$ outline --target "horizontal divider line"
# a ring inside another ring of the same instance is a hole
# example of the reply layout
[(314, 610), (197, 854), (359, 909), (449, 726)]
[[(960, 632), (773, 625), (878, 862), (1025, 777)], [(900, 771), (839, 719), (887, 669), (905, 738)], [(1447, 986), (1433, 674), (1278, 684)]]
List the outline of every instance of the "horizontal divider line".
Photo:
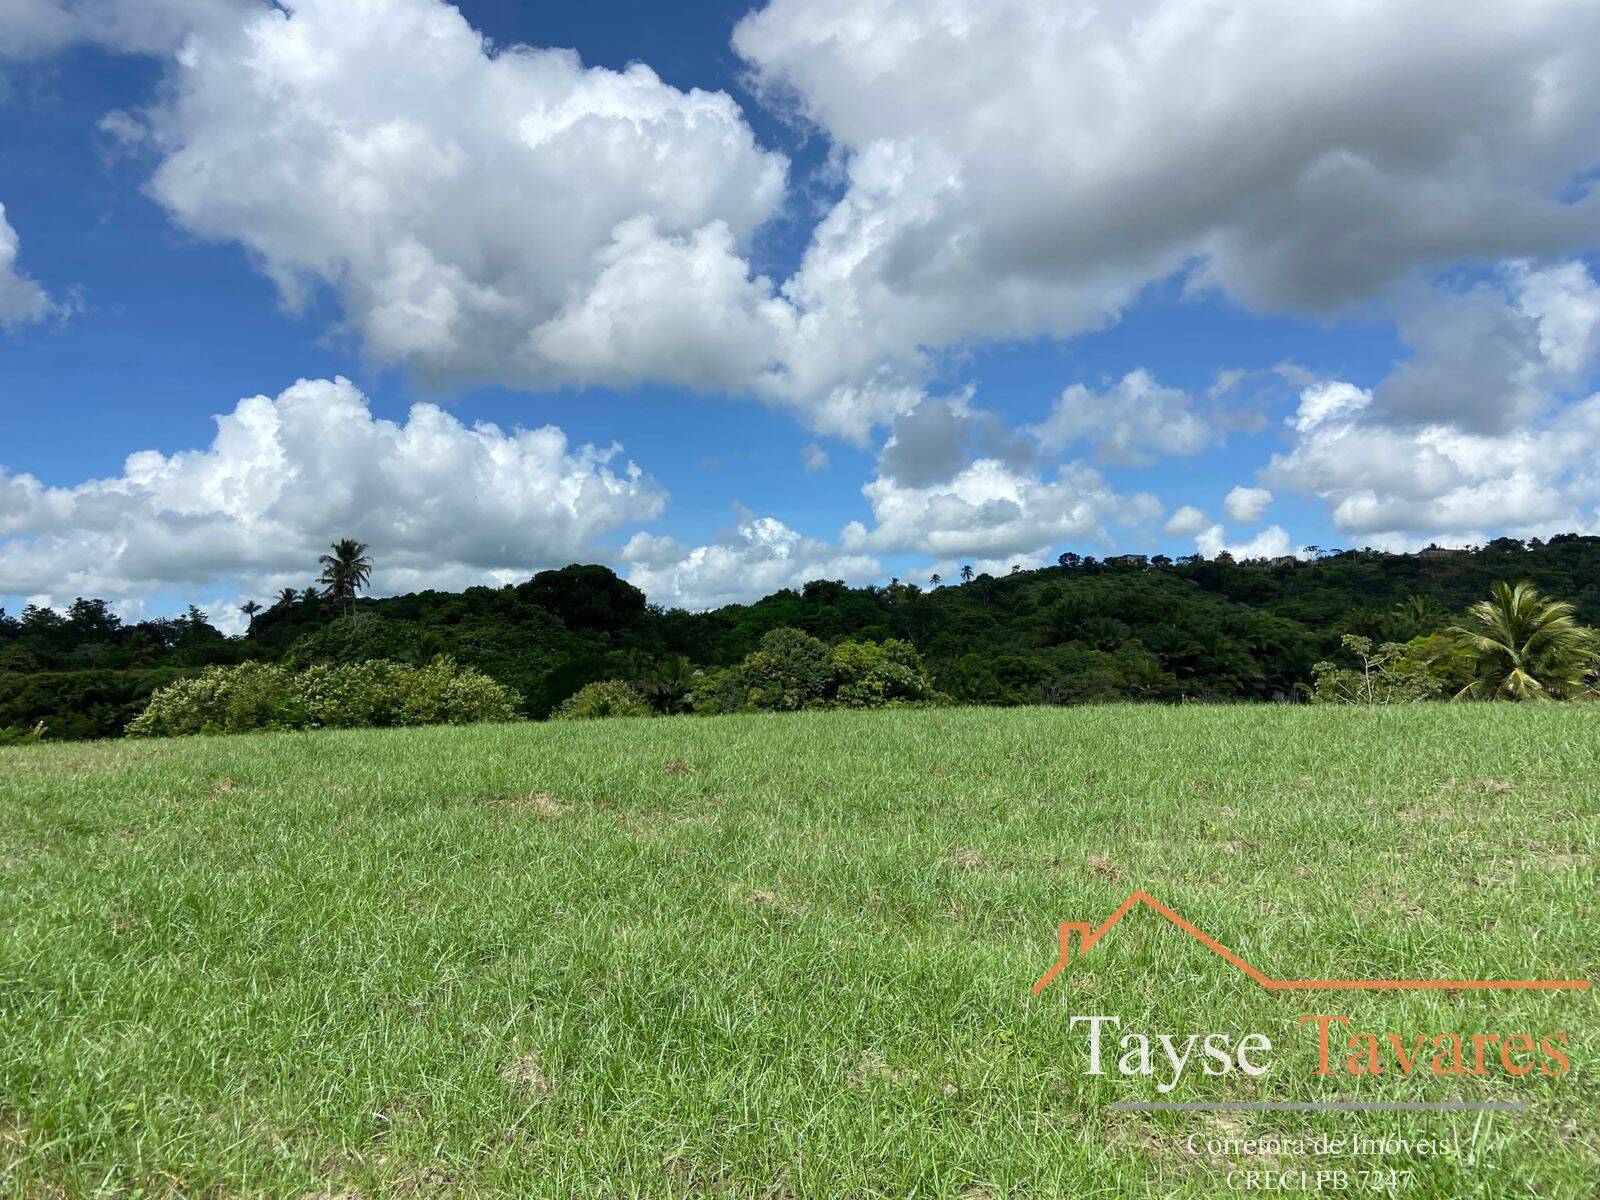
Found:
[(1277, 1112), (1344, 1111), (1451, 1112), (1525, 1111), (1529, 1106), (1526, 1102), (1514, 1101), (1479, 1102), (1475, 1101), (1375, 1101), (1336, 1100), (1332, 1101), (1272, 1101), (1250, 1102), (1245, 1101), (1193, 1102), (1142, 1101), (1114, 1102), (1110, 1107), (1117, 1111), (1163, 1111), (1230, 1112), (1264, 1111)]

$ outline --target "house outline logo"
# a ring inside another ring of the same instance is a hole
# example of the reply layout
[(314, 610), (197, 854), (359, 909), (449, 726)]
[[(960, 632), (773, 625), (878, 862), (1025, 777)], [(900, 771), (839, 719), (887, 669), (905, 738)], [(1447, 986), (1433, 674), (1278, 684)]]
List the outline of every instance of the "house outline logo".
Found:
[(1032, 986), (1031, 993), (1038, 996), (1062, 971), (1072, 959), (1071, 937), (1077, 933), (1080, 941), (1079, 957), (1085, 956), (1120, 921), (1141, 903), (1206, 947), (1268, 991), (1366, 990), (1371, 991), (1415, 990), (1588, 990), (1591, 985), (1589, 980), (1375, 979), (1277, 979), (1269, 976), (1142, 889), (1134, 891), (1099, 927), (1086, 922), (1063, 921), (1059, 925), (1059, 958)]

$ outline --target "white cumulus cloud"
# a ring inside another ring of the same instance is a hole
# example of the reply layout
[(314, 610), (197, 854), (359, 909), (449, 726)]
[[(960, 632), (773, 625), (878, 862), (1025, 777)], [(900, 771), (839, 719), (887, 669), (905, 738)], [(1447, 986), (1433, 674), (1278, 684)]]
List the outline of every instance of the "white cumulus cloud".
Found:
[[(1071, 335), (1112, 322), (1150, 284), (1175, 275), (1263, 310), (1331, 313), (1457, 263), (1573, 254), (1594, 245), (1600, 193), (1582, 182), (1594, 165), (1600, 98), (1590, 70), (1600, 43), (1600, 8), (1584, 0), (1424, 0), (1291, 6), (1271, 0), (939, 0), (774, 0), (738, 23), (732, 40), (762, 95), (810, 121), (826, 140), (844, 183), (787, 280), (751, 268), (752, 236), (785, 202), (787, 160), (761, 146), (727, 94), (667, 86), (643, 63), (620, 72), (584, 67), (570, 51), (493, 46), (441, 0), (13, 0), (2, 29), (36, 47), (91, 36), (122, 50), (175, 51), (144, 142), (161, 158), (149, 190), (188, 231), (245, 245), (293, 304), (311, 287), (331, 287), (368, 352), (432, 379), (624, 386), (647, 380), (762, 397), (859, 444), (919, 402), (948, 350), (991, 339)], [(1073, 396), (1051, 437), (1087, 437), (1108, 462), (1190, 452), (1207, 442), (1205, 423), (1177, 397), (1133, 375), (1107, 393)]]
[(317, 556), (338, 535), (369, 542), (377, 564), (373, 586), (383, 592), (527, 577), (536, 570), (593, 553), (593, 539), (623, 523), (653, 519), (665, 505), (662, 490), (631, 463), (617, 464), (618, 448), (573, 447), (556, 427), (505, 431), (488, 423), (468, 427), (434, 404), (416, 404), (403, 424), (373, 417), (365, 397), (347, 380), (300, 381), (277, 397), (247, 398), (216, 420), (217, 432), (209, 447), (167, 455), (153, 449), (129, 455), (122, 474), (69, 487), (47, 487), (31, 476), (0, 473), (0, 594), (94, 595), (123, 599), (230, 584), (260, 590), (309, 583)]
[(802, 535), (774, 517), (749, 517), (741, 522), (736, 529), (712, 544), (684, 548), (673, 539), (637, 533), (621, 551), (629, 581), (644, 591), (654, 603), (693, 609), (707, 609), (751, 600), (784, 588), (797, 588), (814, 579), (835, 579), (858, 585), (874, 581), (883, 575), (882, 563), (873, 555), (851, 551)]
[(1272, 0), (940, 0), (774, 0), (739, 23), (733, 41), (763, 88), (820, 127), (843, 156), (847, 192), (818, 228), (800, 271), (785, 289), (803, 308), (813, 336), (836, 347), (837, 361), (915, 363), (920, 349), (991, 337), (1070, 335), (1112, 320), (1147, 283), (1192, 268), (1191, 281), (1264, 309), (1330, 313), (1378, 294), (1393, 281), (1458, 260), (1546, 254), (1593, 245), (1600, 194), (1572, 184), (1594, 165), (1600, 98), (1590, 67), (1600, 41), (1600, 8), (1583, 0), (1285, 4)]
[(5, 206), (0, 203), (0, 328), (10, 332), (23, 326), (65, 314), (66, 309), (52, 300), (41, 286), (19, 268), (20, 238), (7, 220)]
[(1477, 541), (1490, 531), (1528, 536), (1595, 529), (1600, 523), (1600, 395), (1585, 395), (1600, 357), (1600, 287), (1581, 263), (1567, 262), (1539, 268), (1516, 262), (1502, 269), (1494, 283), (1437, 296), (1434, 308), (1419, 307), (1407, 323), (1415, 353), (1372, 390), (1337, 380), (1316, 382), (1302, 390), (1298, 410), (1285, 422), (1294, 433), (1290, 449), (1274, 456), (1264, 476), (1272, 483), (1319, 496), (1329, 504), (1335, 527), (1362, 544), (1401, 550), (1438, 539), (1455, 543)]
[(1091, 444), (1099, 461), (1125, 465), (1147, 465), (1164, 456), (1183, 456), (1197, 453), (1216, 443), (1218, 434), (1204, 416), (1194, 410), (1190, 396), (1181, 390), (1160, 385), (1147, 370), (1133, 370), (1112, 386), (1098, 393), (1079, 383), (1064, 390), (1045, 421), (1031, 431), (1046, 450), (1059, 450), (1081, 441)]
[(1272, 499), (1272, 494), (1267, 488), (1236, 486), (1225, 497), (1223, 503), (1224, 514), (1229, 520), (1247, 524), (1252, 524), (1260, 520)]
[(1261, 531), (1253, 538), (1240, 542), (1229, 542), (1224, 525), (1214, 524), (1195, 536), (1196, 550), (1205, 557), (1213, 558), (1222, 553), (1230, 554), (1236, 560), (1275, 558), (1296, 553), (1289, 535), (1281, 526), (1273, 525)]
[(455, 9), (433, 0), (288, 0), (228, 26), (208, 26), (191, 37), (173, 63), (169, 93), (145, 115), (162, 158), (149, 190), (183, 226), (203, 237), (245, 244), (292, 304), (316, 284), (335, 289), (351, 328), (374, 356), (443, 380), (494, 378), (516, 384), (629, 384), (648, 378), (706, 388), (747, 387), (769, 367), (789, 313), (764, 280), (749, 278), (741, 248), (784, 198), (787, 162), (758, 146), (737, 105), (725, 93), (672, 88), (641, 63), (620, 72), (584, 66), (573, 51), (490, 46)]
[(842, 533), (844, 547), (877, 553), (915, 552), (943, 560), (965, 557), (999, 560), (1031, 555), (1038, 559), (1063, 542), (1110, 542), (1112, 525), (1142, 526), (1160, 517), (1160, 504), (1152, 495), (1119, 495), (1094, 469), (1078, 462), (1064, 464), (1052, 479), (994, 458), (978, 458), (947, 479), (918, 486), (882, 474), (861, 488), (872, 509), (874, 526), (852, 521)]
[(1192, 505), (1183, 505), (1174, 511), (1164, 525), (1164, 531), (1167, 536), (1178, 538), (1189, 537), (1199, 533), (1211, 524), (1205, 512)]

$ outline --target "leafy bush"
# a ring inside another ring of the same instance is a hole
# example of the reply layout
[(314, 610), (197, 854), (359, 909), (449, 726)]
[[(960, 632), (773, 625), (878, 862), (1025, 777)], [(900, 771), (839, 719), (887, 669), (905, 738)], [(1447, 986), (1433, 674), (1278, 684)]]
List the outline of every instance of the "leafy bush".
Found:
[(917, 651), (910, 643), (895, 638), (880, 642), (840, 642), (829, 651), (834, 687), (834, 702), (843, 707), (879, 707), (938, 701), (940, 697)]
[(935, 688), (914, 646), (894, 638), (879, 642), (844, 641), (832, 648), (796, 629), (781, 628), (765, 634), (758, 650), (724, 671), (703, 673), (694, 690), (695, 711), (707, 714), (754, 710), (792, 711), (805, 708), (850, 707), (878, 707), (945, 700)]
[(1326, 660), (1313, 665), (1314, 682), (1309, 695), (1313, 703), (1370, 704), (1393, 704), (1445, 698), (1453, 694), (1461, 666), (1452, 642), (1437, 636), (1413, 639), (1409, 644), (1388, 642), (1374, 647), (1370, 638), (1347, 634), (1341, 639), (1343, 647), (1358, 661), (1355, 669)]
[(513, 720), (518, 700), (515, 693), (478, 672), (441, 657), (421, 667), (379, 660), (343, 665), (318, 665), (299, 673), (282, 666), (250, 662), (234, 667), (213, 667), (156, 691), (145, 710), (127, 726), (130, 736), (175, 736), (200, 733), (230, 733), (263, 730), (405, 726)]
[(757, 651), (744, 659), (741, 669), (748, 689), (749, 704), (757, 709), (798, 710), (824, 698), (828, 692), (832, 674), (826, 645), (819, 640), (795, 629), (779, 628), (763, 636)]
[(19, 745), (33, 743), (43, 740), (46, 729), (46, 724), (42, 719), (31, 728), (15, 727), (8, 727), (0, 728), (0, 746)]
[(654, 709), (642, 694), (626, 681), (613, 679), (587, 684), (561, 704), (553, 716), (560, 720), (582, 720), (615, 717), (654, 716)]
[(832, 678), (827, 646), (819, 640), (793, 628), (778, 628), (763, 635), (758, 648), (735, 666), (720, 672), (707, 672), (696, 691), (696, 712), (715, 713), (750, 710), (792, 711), (821, 704), (827, 696)]
[(45, 740), (77, 739), (120, 736), (129, 722), (145, 708), (153, 692), (181, 677), (184, 673), (171, 669), (149, 670), (97, 670), (24, 674), (0, 671), (0, 730), (10, 730), (5, 736), (11, 739), (31, 738), (42, 721)]

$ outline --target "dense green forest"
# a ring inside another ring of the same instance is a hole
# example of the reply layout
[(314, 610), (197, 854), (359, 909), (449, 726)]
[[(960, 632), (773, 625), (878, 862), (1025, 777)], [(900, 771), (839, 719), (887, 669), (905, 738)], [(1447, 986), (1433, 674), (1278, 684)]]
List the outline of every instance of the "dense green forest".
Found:
[(1306, 563), (1126, 557), (1104, 562), (1067, 552), (1056, 566), (943, 586), (850, 587), (826, 580), (708, 613), (661, 609), (605, 567), (583, 564), (540, 573), (518, 585), (373, 598), (289, 590), (253, 613), (245, 636), (225, 637), (195, 608), (183, 617), (124, 624), (102, 600), (78, 600), (66, 613), (31, 606), (15, 617), (0, 610), (0, 735), (19, 736), (40, 726), (48, 739), (121, 735), (155, 689), (209, 665), (259, 661), (298, 667), (385, 659), (418, 665), (443, 653), (517, 691), (526, 717), (545, 717), (588, 682), (622, 678), (670, 707), (692, 688), (696, 670), (738, 664), (772, 629), (797, 628), (827, 643), (905, 640), (919, 651), (936, 688), (959, 703), (1065, 704), (1110, 700), (1300, 700), (1317, 661), (1339, 657), (1343, 634), (1400, 642), (1440, 630), (1498, 579), (1529, 580), (1548, 594), (1573, 602), (1583, 623), (1600, 624), (1600, 537), (1564, 535), (1526, 543), (1505, 537), (1473, 550), (1394, 555), (1370, 551), (1333, 551)]

